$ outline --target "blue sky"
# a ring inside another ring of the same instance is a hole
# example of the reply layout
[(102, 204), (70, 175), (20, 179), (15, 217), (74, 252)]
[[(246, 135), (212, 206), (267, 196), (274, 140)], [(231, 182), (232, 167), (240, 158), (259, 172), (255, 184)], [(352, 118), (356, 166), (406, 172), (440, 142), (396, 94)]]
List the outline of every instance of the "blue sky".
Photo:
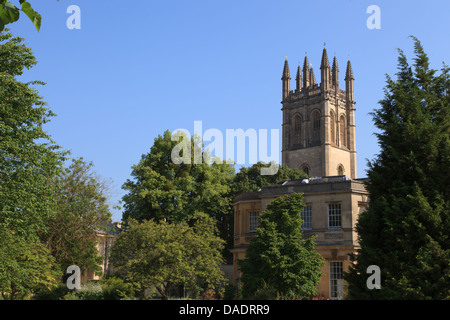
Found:
[[(403, 49), (409, 58), (413, 59), (413, 43), (409, 35), (419, 38), (430, 58), (432, 67), (440, 70), (443, 61), (450, 63), (450, 2), (446, 0), (423, 1), (337, 0), (324, 1), (210, 0), (145, 1), (91, 0), (31, 0), (32, 6), (44, 17), (39, 33), (25, 16), (10, 27), (14, 35), (24, 37), (39, 61), (38, 65), (23, 76), (24, 80), (42, 80), (48, 84), (38, 90), (57, 116), (45, 128), (58, 144), (71, 151), (73, 156), (94, 162), (96, 173), (113, 181), (113, 204), (124, 194), (120, 187), (130, 176), (131, 168), (152, 145), (155, 137), (168, 129), (185, 128), (193, 133), (194, 120), (203, 121), (203, 129), (216, 128), (225, 133), (225, 129), (281, 129), (281, 78), (284, 60), (287, 55), (293, 79), (298, 62), (302, 63), (306, 52), (320, 83), (319, 65), (325, 42), (330, 61), (336, 54), (340, 71), (340, 84), (343, 89), (347, 59), (351, 60), (355, 78), (357, 159), (359, 177), (366, 177), (367, 159), (372, 159), (379, 150), (370, 113), (382, 98), (386, 73), (395, 77), (397, 62), (397, 48)], [(68, 5), (77, 5), (81, 10), (81, 30), (71, 30), (66, 27)], [(365, 23), (370, 16), (365, 10), (371, 5), (379, 6), (381, 14), (381, 29), (369, 29)], [(114, 210), (113, 220), (121, 220), (121, 212)]]

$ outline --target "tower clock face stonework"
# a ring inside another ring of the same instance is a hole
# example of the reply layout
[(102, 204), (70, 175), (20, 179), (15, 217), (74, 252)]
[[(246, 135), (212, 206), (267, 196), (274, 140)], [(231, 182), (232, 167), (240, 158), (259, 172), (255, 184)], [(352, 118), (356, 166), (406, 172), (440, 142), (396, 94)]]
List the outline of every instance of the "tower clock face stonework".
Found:
[(350, 61), (348, 61), (345, 76), (345, 91), (339, 88), (339, 70), (336, 56), (330, 68), (326, 49), (324, 48), (320, 68), (321, 81), (319, 85), (316, 81), (314, 70), (310, 66), (307, 56), (304, 60), (303, 70), (299, 65), (297, 69), (295, 90), (290, 90), (290, 83), (291, 79), (288, 61), (285, 61), (282, 79), (282, 165), (303, 170), (311, 177), (319, 177), (344, 175), (353, 179), (357, 179), (356, 166), (355, 120), (354, 79)]

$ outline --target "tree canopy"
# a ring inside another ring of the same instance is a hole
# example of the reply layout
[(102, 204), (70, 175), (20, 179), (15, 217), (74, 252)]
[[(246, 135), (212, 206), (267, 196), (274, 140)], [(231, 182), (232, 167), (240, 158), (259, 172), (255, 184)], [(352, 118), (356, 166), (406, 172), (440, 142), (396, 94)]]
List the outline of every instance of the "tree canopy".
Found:
[(217, 236), (215, 224), (211, 218), (202, 213), (196, 213), (189, 222), (173, 222), (146, 220), (139, 222), (135, 220), (129, 222), (127, 230), (119, 235), (112, 248), (111, 259), (115, 269), (129, 282), (133, 284), (136, 291), (143, 293), (145, 289), (154, 289), (164, 299), (168, 299), (170, 292), (180, 286), (197, 295), (203, 290), (216, 289), (222, 284), (224, 279), (223, 274), (219, 267), (222, 263), (222, 249), (224, 241)]
[[(387, 76), (384, 99), (380, 101), (380, 107), (372, 113), (375, 124), (379, 131), (376, 135), (378, 139), (381, 151), (375, 159), (369, 162), (367, 189), (370, 195), (370, 205), (367, 211), (360, 214), (356, 229), (358, 233), (361, 248), (353, 258), (355, 263), (345, 278), (349, 284), (349, 297), (359, 299), (442, 299), (450, 297), (450, 239), (447, 234), (450, 229), (450, 169), (450, 119), (449, 68), (444, 64), (440, 74), (430, 68), (430, 62), (419, 40), (414, 38), (414, 64), (410, 66), (403, 51), (399, 49), (397, 80)], [(381, 270), (381, 290), (368, 290), (366, 284), (366, 277), (362, 276), (369, 265), (378, 265)]]
[(25, 70), (33, 67), (37, 62), (30, 49), (22, 43), (24, 39), (12, 36), (9, 32), (0, 32), (0, 39), (0, 200), (0, 228), (6, 228), (26, 237), (36, 237), (36, 231), (45, 227), (44, 222), (54, 209), (53, 190), (49, 180), (59, 173), (65, 154), (44, 130), (43, 126), (54, 114), (46, 105), (33, 85), (43, 85), (40, 81), (24, 83), (17, 79)]
[(64, 168), (52, 181), (55, 191), (55, 213), (46, 220), (46, 230), (40, 234), (40, 238), (56, 259), (61, 268), (63, 275), (69, 265), (78, 265), (83, 272), (87, 269), (96, 270), (102, 261), (96, 246), (98, 241), (97, 232), (107, 232), (110, 225), (111, 215), (108, 202), (108, 193), (109, 183), (97, 175), (93, 170), (93, 164), (85, 162), (82, 158), (73, 159), (69, 166)]

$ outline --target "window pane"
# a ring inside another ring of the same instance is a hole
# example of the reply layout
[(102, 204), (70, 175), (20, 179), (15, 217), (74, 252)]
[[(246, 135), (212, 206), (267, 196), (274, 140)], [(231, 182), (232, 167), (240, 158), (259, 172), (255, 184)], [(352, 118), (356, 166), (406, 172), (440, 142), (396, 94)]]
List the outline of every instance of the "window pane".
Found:
[(312, 217), (311, 219), (312, 213), (312, 206), (310, 205), (308, 205), (302, 210), (301, 217), (303, 221), (302, 229), (312, 229)]
[(329, 228), (340, 228), (341, 226), (341, 205), (339, 204), (329, 204), (328, 210), (328, 214)]
[(256, 232), (256, 230), (259, 224), (259, 216), (258, 212), (249, 212), (248, 216), (249, 218), (249, 232)]
[(343, 275), (342, 262), (330, 262), (329, 266), (330, 276), (330, 297), (333, 298), (342, 298), (343, 296)]

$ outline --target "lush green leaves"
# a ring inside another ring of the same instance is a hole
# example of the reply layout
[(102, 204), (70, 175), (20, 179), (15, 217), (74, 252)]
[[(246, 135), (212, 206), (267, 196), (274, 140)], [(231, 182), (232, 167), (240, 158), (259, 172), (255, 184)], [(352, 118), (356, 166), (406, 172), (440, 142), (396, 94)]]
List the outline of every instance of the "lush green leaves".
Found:
[(272, 201), (260, 217), (260, 225), (257, 230), (256, 236), (251, 241), (246, 253), (247, 259), (239, 261), (240, 270), (244, 273), (241, 279), (243, 286), (243, 298), (249, 298), (257, 294), (259, 289), (266, 287), (279, 295), (300, 298), (307, 298), (317, 294), (316, 287), (320, 280), (323, 263), (323, 259), (314, 249), (314, 238), (302, 239), (301, 227), (303, 223), (301, 212), (304, 206), (302, 194), (294, 194), (280, 197)]
[(50, 183), (50, 179), (58, 174), (64, 158), (64, 154), (43, 129), (43, 125), (54, 115), (33, 87), (41, 82), (22, 83), (15, 78), (25, 70), (34, 66), (36, 61), (30, 49), (22, 44), (23, 38), (13, 38), (10, 33), (0, 33), (0, 200), (0, 228), (12, 230), (25, 237), (35, 237), (37, 230), (44, 228), (44, 221), (51, 213), (54, 207), (53, 198), (53, 189)]
[[(347, 276), (350, 297), (358, 299), (372, 298), (385, 299), (441, 299), (450, 297), (450, 240), (447, 233), (450, 228), (450, 170), (450, 103), (448, 69), (444, 64), (440, 75), (436, 75), (437, 71), (429, 68), (429, 61), (419, 41), (414, 38), (415, 57), (413, 66), (409, 65), (405, 54), (399, 49), (397, 80), (387, 77), (384, 99), (380, 101), (380, 108), (372, 113), (376, 126), (380, 131), (377, 135), (381, 150), (380, 154), (369, 164), (367, 189), (370, 194), (370, 205), (368, 210), (360, 215), (357, 227), (361, 249), (354, 258), (357, 262)], [(369, 265), (379, 265), (382, 275), (381, 290), (368, 290), (366, 286), (366, 270)]]
[(10, 300), (25, 299), (32, 293), (48, 291), (57, 284), (57, 280), (59, 276), (58, 271), (59, 271), (54, 259), (46, 248), (38, 241), (34, 241), (26, 240), (22, 237), (9, 231), (0, 229), (0, 293), (3, 299)]
[(233, 180), (233, 190), (234, 194), (238, 194), (244, 192), (251, 192), (259, 190), (262, 186), (269, 185), (281, 184), (288, 180), (307, 178), (307, 175), (303, 171), (296, 169), (285, 167), (280, 166), (276, 174), (272, 175), (261, 175), (261, 168), (266, 166), (263, 162), (259, 162), (248, 168), (242, 166), (239, 171), (236, 175)]
[(172, 223), (162, 221), (158, 223), (153, 220), (140, 222), (131, 221), (128, 230), (122, 233), (114, 243), (112, 250), (111, 259), (117, 271), (125, 276), (126, 281), (132, 283), (137, 291), (153, 288), (166, 300), (171, 289), (181, 286), (198, 294), (203, 289), (214, 289), (223, 282), (224, 278), (219, 266), (223, 263), (221, 253), (223, 241), (215, 235), (215, 228), (213, 220), (204, 214), (197, 212), (191, 222), (192, 228), (186, 222)]
[(55, 191), (55, 214), (46, 220), (46, 232), (41, 233), (40, 238), (44, 242), (61, 266), (63, 275), (69, 265), (77, 265), (83, 270), (96, 270), (101, 260), (96, 246), (98, 241), (97, 232), (108, 231), (103, 229), (109, 225), (111, 216), (108, 204), (108, 182), (103, 180), (92, 170), (93, 164), (84, 162), (83, 159), (73, 159), (71, 164), (52, 180)]
[(20, 17), (20, 11), (22, 11), (31, 21), (37, 30), (39, 32), (41, 25), (41, 19), (42, 21), (41, 15), (32, 8), (30, 3), (24, 0), (19, 0), (21, 8), (17, 7), (12, 3), (6, 0), (0, 0), (0, 32), (3, 31), (6, 25), (18, 21)]

